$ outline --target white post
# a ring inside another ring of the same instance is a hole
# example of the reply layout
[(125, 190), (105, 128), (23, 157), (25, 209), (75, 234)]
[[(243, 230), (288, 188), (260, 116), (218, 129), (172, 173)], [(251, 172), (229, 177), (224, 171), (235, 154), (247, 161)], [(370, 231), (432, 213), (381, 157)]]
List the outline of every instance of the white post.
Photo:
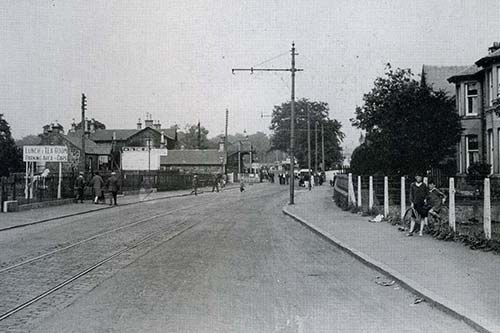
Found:
[(352, 180), (352, 173), (348, 173), (348, 204), (349, 206), (357, 204), (356, 203), (356, 199), (354, 191), (354, 188)]
[(451, 230), (456, 231), (456, 225), (455, 204), (455, 191), (454, 178), (450, 176), (449, 183), (449, 226), (453, 229)]
[(388, 181), (388, 177), (386, 176), (384, 176), (384, 217), (388, 217), (389, 213), (389, 196)]
[(374, 202), (373, 185), (373, 176), (369, 176), (369, 210), (371, 211), (373, 208)]
[(36, 162), (30, 162), (30, 175), (31, 183), (29, 187), (29, 198), (32, 199), (33, 199), (34, 195), (34, 163)]
[(484, 182), (484, 214), (483, 212), (484, 230), (486, 239), (491, 239), (491, 211), (490, 190), (490, 179), (485, 177)]
[(405, 183), (405, 177), (401, 177), (401, 202), (400, 207), (401, 212), (400, 213), (402, 224), (403, 224), (404, 215), (406, 211), (406, 202)]
[(358, 180), (357, 187), (358, 191), (357, 200), (357, 205), (360, 209), (362, 206), (362, 195), (361, 190), (362, 192), (361, 180), (361, 176), (358, 176)]
[(61, 194), (62, 176), (62, 162), (59, 162), (59, 173), (58, 186), (57, 195), (57, 199), (61, 199)]
[(25, 199), (28, 199), (28, 194), (29, 196), (28, 191), (29, 193), (28, 186), (28, 176), (29, 178), (28, 171), (28, 166), (29, 162), (25, 162), (26, 166), (25, 165), (26, 170), (25, 175)]

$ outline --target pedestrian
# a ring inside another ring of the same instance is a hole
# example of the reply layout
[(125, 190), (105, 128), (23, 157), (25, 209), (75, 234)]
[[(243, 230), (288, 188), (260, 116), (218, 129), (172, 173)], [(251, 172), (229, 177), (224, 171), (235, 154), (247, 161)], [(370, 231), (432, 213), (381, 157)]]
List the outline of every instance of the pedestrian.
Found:
[(91, 178), (90, 184), (93, 188), (94, 194), (94, 204), (98, 204), (99, 200), (102, 198), (103, 194), (103, 190), (104, 182), (102, 178), (97, 171), (95, 174), (92, 179)]
[(220, 175), (221, 174), (217, 174), (215, 176), (214, 174), (213, 180), (213, 184), (212, 191), (213, 193), (216, 189), (217, 194), (219, 191)]
[(245, 190), (245, 184), (243, 179), (241, 179), (240, 182), (240, 192), (244, 192)]
[(118, 177), (117, 177), (115, 172), (112, 172), (110, 177), (108, 178), (106, 186), (108, 191), (111, 193), (112, 197), (110, 197), (110, 206), (114, 204), (116, 207), (117, 203), (117, 194), (119, 190), (119, 182)]
[[(441, 218), (439, 214), (441, 210), (443, 204), (446, 200), (446, 195), (437, 188), (435, 183), (433, 180), (429, 180), (428, 184), (429, 190), (428, 195), (426, 199), (426, 203), (429, 208), (428, 214), (432, 216), (436, 222), (440, 222)], [(437, 226), (432, 226), (435, 227)]]
[(83, 203), (83, 199), (85, 183), (85, 180), (83, 176), (84, 173), (83, 172), (79, 172), (79, 174), (75, 180), (74, 186), (75, 194), (75, 202), (78, 203), (79, 199), (81, 203)]
[(198, 177), (195, 173), (195, 175), (193, 175), (192, 182), (192, 186), (193, 190), (192, 190), (191, 194), (195, 194), (193, 195), (197, 196), (198, 182)]
[(423, 234), (423, 228), (427, 221), (427, 210), (425, 206), (425, 199), (427, 198), (428, 192), (427, 186), (422, 181), (422, 176), (416, 174), (415, 181), (410, 186), (410, 198), (411, 206), (415, 212), (415, 216), (411, 218), (410, 228), (409, 232), (406, 236), (412, 236), (414, 231), (416, 221), (420, 222), (420, 228), (419, 235), (422, 236)]
[(286, 171), (285, 176), (285, 184), (288, 185), (289, 185), (290, 175), (288, 171)]

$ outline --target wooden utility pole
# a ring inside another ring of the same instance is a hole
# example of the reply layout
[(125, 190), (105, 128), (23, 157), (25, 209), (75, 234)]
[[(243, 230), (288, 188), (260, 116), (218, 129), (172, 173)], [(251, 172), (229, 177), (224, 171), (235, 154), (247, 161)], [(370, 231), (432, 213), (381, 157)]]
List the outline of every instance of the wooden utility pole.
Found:
[(315, 175), (318, 171), (318, 135), (317, 120), (315, 120), (315, 171)]
[(84, 172), (86, 171), (86, 164), (85, 143), (85, 139), (86, 125), (85, 114), (87, 106), (87, 104), (86, 97), (84, 93), (82, 93), (81, 106), (81, 123), (82, 127), (81, 146), (82, 146), (80, 162), (81, 164), (81, 171)]
[(278, 68), (244, 68), (232, 69), (233, 74), (237, 71), (248, 71), (252, 74), (257, 71), (287, 71), (291, 72), (291, 115), (290, 148), (290, 173), (291, 178), (290, 185), (290, 200), (289, 204), (294, 204), (294, 171), (295, 161), (294, 148), (295, 144), (294, 131), (295, 122), (294, 118), (295, 112), (295, 73), (299, 71), (303, 71), (303, 69), (299, 69), (295, 68), (295, 56), (298, 55), (295, 51), (295, 45), (296, 44), (292, 43), (291, 54), (291, 68), (282, 69)]
[(309, 177), (308, 186), (309, 191), (310, 191), (312, 186), (311, 181), (311, 147), (310, 128), (310, 116), (309, 107), (307, 103), (306, 105), (307, 119), (307, 135), (308, 155), (308, 173)]
[(322, 139), (321, 137), (322, 143), (322, 172), (324, 172), (326, 171), (325, 160), (325, 151), (324, 134), (324, 126), (322, 121), (321, 126), (321, 133)]
[(224, 156), (226, 163), (223, 168), (223, 173), (227, 175), (227, 147), (228, 129), (228, 118), (229, 112), (227, 108), (226, 110), (225, 125), (224, 144)]

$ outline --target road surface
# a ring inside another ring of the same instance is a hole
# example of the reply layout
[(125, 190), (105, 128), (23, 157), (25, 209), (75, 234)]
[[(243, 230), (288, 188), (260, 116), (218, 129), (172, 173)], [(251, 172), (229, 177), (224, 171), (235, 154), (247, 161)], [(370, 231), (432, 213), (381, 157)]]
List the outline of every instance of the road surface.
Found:
[(0, 331), (25, 332), (277, 332), (471, 332), (470, 327), (423, 302), (414, 304), (417, 297), (341, 251), (285, 215), (281, 211), (288, 198), (288, 187), (274, 184), (248, 185), (245, 193), (234, 190), (152, 202), (107, 210), (0, 233), (0, 312), (4, 313), (52, 288), (115, 254), (111, 259), (45, 297), (0, 321)]

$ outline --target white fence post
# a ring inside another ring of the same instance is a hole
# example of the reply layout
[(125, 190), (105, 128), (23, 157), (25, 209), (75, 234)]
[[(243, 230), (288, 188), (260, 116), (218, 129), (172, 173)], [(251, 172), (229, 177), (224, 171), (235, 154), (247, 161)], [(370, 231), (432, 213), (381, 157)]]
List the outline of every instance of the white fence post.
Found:
[(388, 181), (388, 177), (386, 176), (384, 176), (384, 217), (388, 217), (389, 213), (389, 192)]
[(362, 195), (361, 190), (362, 192), (361, 180), (361, 176), (358, 176), (357, 179), (358, 180), (357, 187), (358, 191), (357, 200), (357, 205), (360, 209), (362, 206)]
[(374, 202), (373, 185), (373, 176), (369, 176), (369, 210), (371, 211), (373, 208)]
[(348, 204), (349, 206), (357, 204), (356, 203), (356, 197), (354, 192), (354, 188), (352, 178), (352, 173), (349, 173), (348, 176)]
[(491, 239), (491, 210), (490, 189), (490, 179), (485, 177), (484, 182), (484, 211), (483, 216), (484, 226), (484, 230), (486, 239)]
[(455, 204), (455, 191), (454, 178), (450, 176), (449, 181), (449, 226), (453, 229), (451, 230), (456, 231), (456, 225)]
[(400, 213), (402, 224), (403, 224), (404, 215), (406, 211), (406, 202), (405, 183), (405, 176), (401, 177), (401, 202), (400, 206), (401, 211)]

